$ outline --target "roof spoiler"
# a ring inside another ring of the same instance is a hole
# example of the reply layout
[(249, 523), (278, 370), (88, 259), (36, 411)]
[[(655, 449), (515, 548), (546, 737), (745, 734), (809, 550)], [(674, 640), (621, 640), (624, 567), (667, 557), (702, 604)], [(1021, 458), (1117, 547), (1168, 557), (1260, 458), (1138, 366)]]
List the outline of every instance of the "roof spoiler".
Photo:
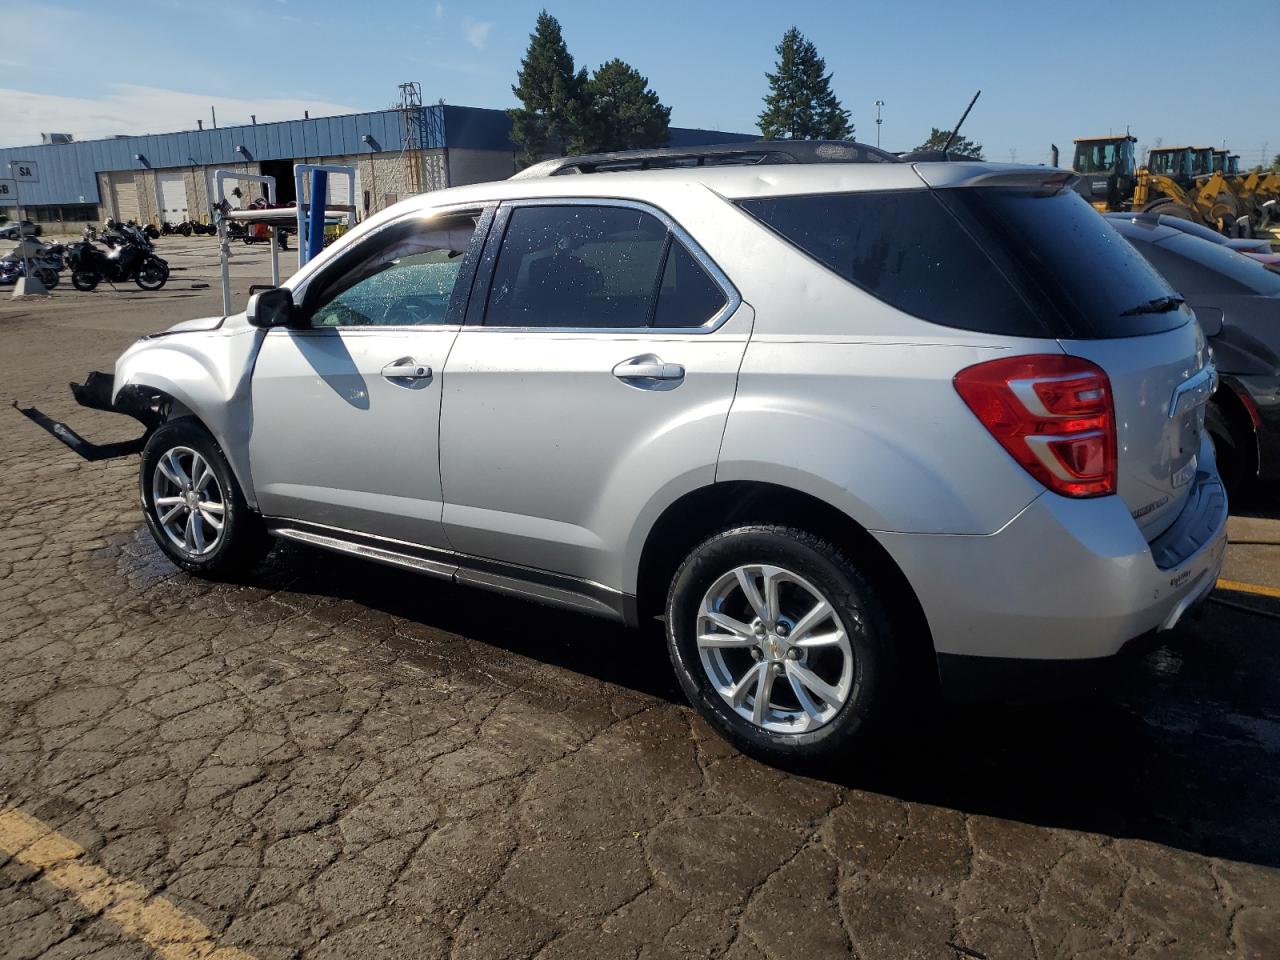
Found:
[(1003, 187), (1057, 191), (1073, 187), (1080, 177), (1073, 172), (1045, 166), (995, 166), (984, 163), (951, 162), (947, 163), (916, 163), (915, 171), (928, 186), (936, 188), (969, 187)]

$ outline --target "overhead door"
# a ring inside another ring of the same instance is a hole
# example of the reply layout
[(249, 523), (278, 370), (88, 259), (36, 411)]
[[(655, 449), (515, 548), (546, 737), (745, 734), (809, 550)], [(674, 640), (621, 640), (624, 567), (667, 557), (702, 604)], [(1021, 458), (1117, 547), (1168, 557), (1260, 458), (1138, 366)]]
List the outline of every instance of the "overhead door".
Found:
[(161, 220), (176, 224), (188, 219), (188, 204), (185, 180), (182, 171), (162, 172), (157, 174), (157, 190)]
[(115, 219), (121, 222), (130, 220), (139, 221), (140, 216), (136, 186), (133, 173), (129, 171), (109, 173), (109, 178), (111, 197), (111, 203)]
[[(347, 205), (351, 200), (351, 186), (349, 174), (337, 172), (330, 172), (328, 176), (327, 197), (326, 204), (331, 205)], [(359, 209), (362, 203), (360, 188), (360, 176), (357, 168), (355, 187), (355, 206)]]

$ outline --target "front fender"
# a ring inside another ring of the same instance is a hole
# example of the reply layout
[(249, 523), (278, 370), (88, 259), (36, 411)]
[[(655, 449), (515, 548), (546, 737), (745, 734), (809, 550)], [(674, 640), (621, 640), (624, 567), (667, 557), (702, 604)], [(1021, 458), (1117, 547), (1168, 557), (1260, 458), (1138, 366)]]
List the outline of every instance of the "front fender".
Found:
[(256, 509), (256, 499), (248, 455), (249, 440), (252, 430), (252, 411), (249, 392), (252, 369), (263, 334), (259, 329), (182, 333), (141, 340), (120, 356), (115, 369), (113, 402), (119, 403), (122, 394), (131, 389), (160, 392), (176, 404), (172, 413), (193, 415), (209, 430), (223, 451), (249, 505)]

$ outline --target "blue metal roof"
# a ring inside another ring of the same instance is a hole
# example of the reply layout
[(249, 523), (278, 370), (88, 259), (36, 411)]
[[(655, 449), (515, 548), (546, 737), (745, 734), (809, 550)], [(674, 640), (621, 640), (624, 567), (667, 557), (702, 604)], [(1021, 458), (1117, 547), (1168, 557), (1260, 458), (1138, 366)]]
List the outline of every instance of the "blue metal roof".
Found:
[[(0, 149), (0, 178), (9, 177), (8, 164), (13, 161), (32, 161), (38, 165), (40, 182), (19, 184), (22, 205), (99, 203), (97, 172), (154, 169), (275, 160), (288, 160), (380, 152), (399, 152), (402, 148), (404, 117), (398, 109), (365, 113), (160, 134)], [(426, 146), (500, 150), (516, 150), (509, 138), (511, 123), (505, 111), (445, 105), (424, 106)], [(681, 146), (757, 139), (753, 136), (672, 127), (670, 145)]]

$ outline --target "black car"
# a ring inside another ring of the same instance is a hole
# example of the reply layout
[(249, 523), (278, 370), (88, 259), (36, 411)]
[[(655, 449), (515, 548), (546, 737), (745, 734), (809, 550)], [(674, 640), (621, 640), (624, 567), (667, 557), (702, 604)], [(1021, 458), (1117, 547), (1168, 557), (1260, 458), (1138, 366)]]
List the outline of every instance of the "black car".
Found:
[(1280, 275), (1227, 247), (1159, 222), (1127, 217), (1111, 219), (1112, 224), (1168, 281), (1193, 309), (1213, 349), (1221, 383), (1207, 410), (1205, 422), (1214, 440), (1221, 474), (1231, 492), (1241, 492), (1255, 480), (1269, 482), (1280, 478)]

